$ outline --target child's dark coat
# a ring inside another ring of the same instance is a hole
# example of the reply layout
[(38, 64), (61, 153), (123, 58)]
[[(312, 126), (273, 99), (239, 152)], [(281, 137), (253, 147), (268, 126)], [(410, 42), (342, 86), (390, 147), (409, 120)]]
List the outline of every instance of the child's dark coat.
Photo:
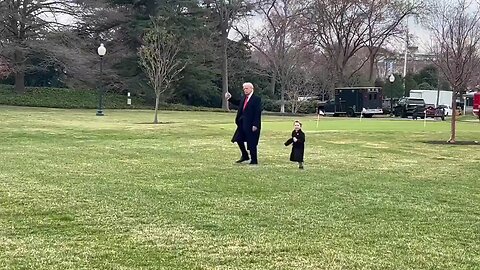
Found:
[[(285, 147), (293, 143), (292, 150), (290, 156), (290, 161), (301, 162), (305, 161), (304, 160), (304, 153), (305, 135), (302, 130), (293, 130), (292, 133), (292, 138), (288, 139), (285, 143)], [(293, 137), (297, 138), (297, 142), (293, 142)]]

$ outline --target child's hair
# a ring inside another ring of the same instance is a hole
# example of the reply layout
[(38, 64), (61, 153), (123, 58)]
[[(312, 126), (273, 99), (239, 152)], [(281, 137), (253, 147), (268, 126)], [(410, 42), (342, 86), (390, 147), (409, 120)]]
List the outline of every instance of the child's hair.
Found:
[(294, 123), (298, 123), (300, 126), (301, 127), (302, 127), (302, 123), (298, 120), (295, 120)]

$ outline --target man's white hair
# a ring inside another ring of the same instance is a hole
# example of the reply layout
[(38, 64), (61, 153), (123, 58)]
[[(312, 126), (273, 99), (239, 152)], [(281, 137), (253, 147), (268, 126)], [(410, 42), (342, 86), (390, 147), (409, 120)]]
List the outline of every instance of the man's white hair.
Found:
[(243, 83), (242, 87), (248, 86), (252, 88), (253, 90), (254, 88), (253, 84), (249, 82), (244, 82), (246, 83)]

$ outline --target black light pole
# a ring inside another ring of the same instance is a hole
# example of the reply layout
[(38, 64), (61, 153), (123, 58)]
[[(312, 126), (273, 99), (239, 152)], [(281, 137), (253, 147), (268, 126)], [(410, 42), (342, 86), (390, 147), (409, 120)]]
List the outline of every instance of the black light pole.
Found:
[(388, 79), (389, 79), (389, 80), (391, 84), (391, 88), (390, 86), (391, 91), (390, 96), (391, 94), (390, 99), (390, 114), (392, 117), (393, 113), (393, 84), (395, 80), (395, 76), (392, 74), (391, 74)]
[[(103, 102), (104, 90), (103, 81), (100, 82), (99, 93), (99, 102), (97, 111), (96, 115), (99, 116), (104, 116), (103, 109)], [(103, 58), (106, 53), (106, 47), (105, 49), (103, 42), (98, 48), (97, 50), (98, 54), (100, 57), (100, 71), (101, 79), (103, 79)]]

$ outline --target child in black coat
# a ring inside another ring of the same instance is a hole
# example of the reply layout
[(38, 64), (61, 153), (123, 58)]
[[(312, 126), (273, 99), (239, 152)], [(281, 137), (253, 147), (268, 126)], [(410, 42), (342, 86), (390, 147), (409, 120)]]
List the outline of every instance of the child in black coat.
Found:
[(292, 150), (290, 156), (290, 161), (298, 162), (299, 166), (299, 169), (303, 169), (304, 155), (305, 133), (301, 130), (302, 126), (302, 125), (300, 121), (295, 121), (294, 124), (294, 129), (292, 132), (292, 137), (285, 142), (285, 146), (292, 144)]

